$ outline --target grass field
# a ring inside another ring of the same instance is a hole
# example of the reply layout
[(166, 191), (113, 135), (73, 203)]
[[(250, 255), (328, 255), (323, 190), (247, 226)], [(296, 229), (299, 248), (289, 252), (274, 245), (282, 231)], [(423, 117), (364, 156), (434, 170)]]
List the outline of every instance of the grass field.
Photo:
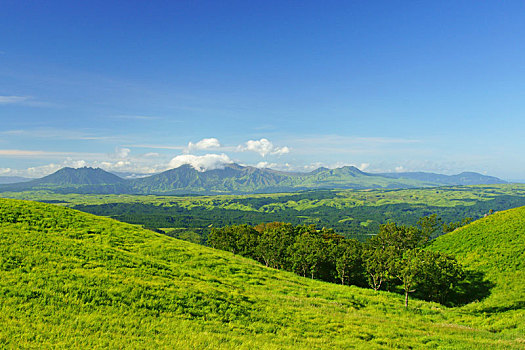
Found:
[[(480, 302), (481, 309), (469, 305), (459, 308), (447, 308), (435, 303), (413, 301), (409, 309), (404, 310), (402, 296), (389, 293), (325, 283), (264, 267), (250, 260), (158, 234), (139, 227), (49, 204), (0, 199), (0, 347), (9, 348), (240, 348), (248, 349), (383, 348), (522, 348), (525, 344), (522, 329), (507, 319), (507, 308), (517, 307), (514, 302), (501, 297), (498, 285), (493, 289), (498, 293)], [(496, 274), (495, 283), (510, 283), (505, 274)], [(479, 311), (497, 305), (492, 314), (503, 314), (501, 318)], [(502, 268), (498, 264), (487, 267), (487, 277), (493, 276), (491, 270)], [(512, 310), (517, 318), (524, 313), (522, 308)], [(468, 228), (478, 233), (475, 223)], [(433, 249), (446, 249), (436, 244)]]

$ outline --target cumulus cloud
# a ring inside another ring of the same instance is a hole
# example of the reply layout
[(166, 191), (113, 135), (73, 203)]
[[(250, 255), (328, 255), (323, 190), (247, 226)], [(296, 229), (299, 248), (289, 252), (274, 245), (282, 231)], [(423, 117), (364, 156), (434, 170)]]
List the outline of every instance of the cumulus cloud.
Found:
[(180, 155), (173, 158), (169, 163), (170, 168), (176, 168), (187, 163), (197, 170), (202, 172), (208, 170), (219, 169), (223, 169), (226, 164), (230, 164), (234, 162), (225, 154), (208, 154), (201, 156), (190, 155), (186, 154), (187, 155)]
[(185, 148), (184, 153), (189, 153), (195, 150), (203, 150), (210, 149), (219, 148), (222, 146), (217, 138), (206, 138), (201, 140), (196, 143), (189, 142), (187, 147)]
[(129, 148), (116, 148), (115, 153), (118, 158), (127, 158), (130, 152), (131, 152)]
[(279, 164), (275, 163), (271, 163), (264, 161), (260, 161), (262, 162), (257, 163), (255, 167), (263, 169), (264, 168), (275, 168), (279, 166)]
[(274, 155), (282, 155), (290, 152), (290, 150), (287, 146), (282, 147), (274, 146), (272, 142), (267, 139), (263, 138), (259, 140), (250, 140), (246, 142), (244, 146), (242, 145), (238, 146), (238, 150), (243, 152), (246, 151), (250, 151), (255, 152), (259, 154), (263, 157), (269, 154)]

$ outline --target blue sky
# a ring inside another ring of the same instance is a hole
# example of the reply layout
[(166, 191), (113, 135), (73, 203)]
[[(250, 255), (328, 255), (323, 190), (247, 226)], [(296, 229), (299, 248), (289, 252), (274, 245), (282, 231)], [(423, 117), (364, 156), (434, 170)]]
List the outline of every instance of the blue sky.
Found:
[(355, 165), (367, 171), (430, 171), (450, 174), (470, 170), (510, 179), (525, 179), (525, 3), (520, 1), (450, 1), (428, 2), (388, 1), (364, 2), (322, 1), (86, 1), (6, 1), (0, 4), (0, 175), (42, 176), (65, 166), (99, 166), (108, 170), (144, 172), (160, 171), (187, 162), (206, 169), (230, 162), (292, 170), (310, 170), (319, 166)]

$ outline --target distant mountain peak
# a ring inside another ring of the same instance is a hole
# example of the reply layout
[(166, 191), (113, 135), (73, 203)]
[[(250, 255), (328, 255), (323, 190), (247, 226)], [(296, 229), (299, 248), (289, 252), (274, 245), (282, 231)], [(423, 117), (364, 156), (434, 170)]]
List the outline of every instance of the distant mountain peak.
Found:
[(145, 194), (236, 194), (254, 193), (285, 192), (314, 189), (361, 189), (384, 188), (408, 188), (465, 185), (498, 184), (507, 182), (497, 178), (467, 171), (457, 175), (446, 175), (420, 172), (416, 173), (394, 173), (378, 174), (366, 173), (353, 166), (346, 166), (334, 169), (321, 167), (308, 173), (287, 172), (230, 163), (214, 170), (200, 171), (187, 163), (157, 174), (131, 179), (125, 179), (99, 168), (84, 167), (76, 168), (66, 167), (48, 176), (23, 183), (0, 186), (2, 191), (23, 191), (35, 189), (46, 189), (66, 193), (122, 193)]
[(105, 184), (123, 183), (125, 180), (100, 168), (85, 167), (77, 168), (66, 167), (59, 170), (54, 173), (37, 180), (40, 183), (50, 183), (60, 185), (82, 185)]

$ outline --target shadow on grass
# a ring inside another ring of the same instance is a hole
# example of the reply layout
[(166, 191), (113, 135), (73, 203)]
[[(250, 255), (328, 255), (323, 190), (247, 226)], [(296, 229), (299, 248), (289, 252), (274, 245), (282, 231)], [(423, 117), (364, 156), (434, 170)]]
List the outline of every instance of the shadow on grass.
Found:
[(489, 307), (479, 310), (480, 313), (488, 314), (492, 314), (505, 312), (514, 310), (518, 310), (525, 309), (525, 301), (517, 301), (508, 306), (501, 306)]
[(483, 300), (491, 294), (491, 290), (495, 285), (494, 283), (485, 279), (485, 275), (484, 272), (467, 270), (465, 273), (465, 278), (457, 283), (453, 289), (449, 289), (437, 291), (433, 289), (422, 288), (414, 293), (414, 297), (421, 300), (432, 301), (437, 302), (448, 307), (453, 307), (462, 306), (477, 301)]
[(490, 295), (492, 288), (496, 285), (492, 282), (485, 279), (485, 273), (478, 271), (467, 270), (465, 273), (465, 279), (459, 283), (449, 296), (448, 302), (443, 303), (448, 306), (462, 306), (477, 301), (481, 301)]

